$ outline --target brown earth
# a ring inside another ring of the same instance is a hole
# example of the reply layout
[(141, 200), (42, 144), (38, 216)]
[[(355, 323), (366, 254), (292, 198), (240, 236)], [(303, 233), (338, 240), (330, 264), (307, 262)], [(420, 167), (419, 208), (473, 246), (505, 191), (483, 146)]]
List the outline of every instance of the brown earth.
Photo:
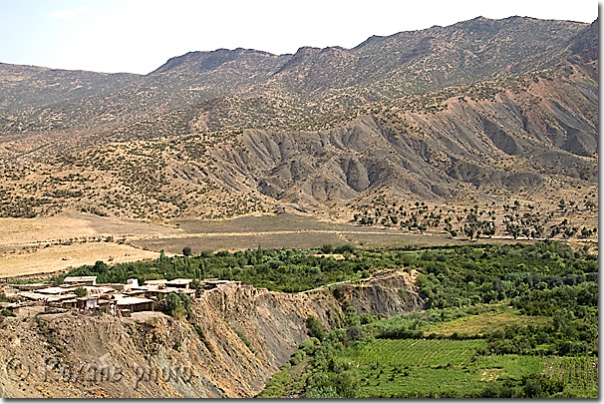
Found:
[[(142, 397), (252, 397), (262, 390), (265, 384), (307, 336), (305, 321), (309, 315), (316, 315), (328, 328), (340, 323), (343, 315), (337, 302), (328, 291), (295, 294), (275, 293), (244, 286), (230, 286), (206, 292), (194, 305), (195, 320), (177, 320), (160, 313), (135, 313), (131, 318), (72, 313), (40, 314), (36, 317), (4, 318), (0, 332), (0, 362), (7, 372), (0, 372), (0, 397), (108, 397), (119, 398)], [(414, 296), (413, 286), (402, 271), (392, 271), (376, 281), (381, 291), (378, 301), (372, 291), (372, 280), (359, 289), (359, 308), (375, 314), (392, 314), (391, 307), (414, 311), (422, 307), (422, 299), (402, 300), (400, 289)], [(110, 380), (93, 379), (94, 367), (104, 365), (115, 370)], [(161, 376), (161, 370), (173, 366), (172, 377)], [(193, 328), (193, 324), (201, 326), (205, 343)], [(18, 373), (27, 368), (29, 373)], [(248, 346), (237, 333), (247, 340)]]
[(74, 211), (113, 216), (162, 220), (192, 218), (216, 219), (286, 210), (326, 218), (347, 217), (382, 197), (399, 204), (420, 201), (465, 207), (480, 203), (502, 204), (520, 198), (554, 205), (563, 194), (579, 191), (579, 200), (588, 195), (584, 190), (597, 186), (598, 104), (598, 21), (592, 24), (513, 17), (495, 21), (482, 17), (449, 26), (371, 38), (354, 48), (301, 48), (296, 54), (278, 56), (246, 49), (193, 52), (173, 59), (147, 76), (113, 75), (0, 65), (0, 153), (4, 158), (0, 167), (0, 217), (36, 217)]
[(20, 275), (49, 273), (62, 270), (66, 272), (71, 268), (75, 268), (85, 265), (91, 265), (100, 260), (110, 264), (137, 261), (145, 259), (157, 259), (158, 252), (146, 251), (126, 245), (102, 242), (100, 243), (87, 243), (52, 246), (47, 248), (29, 249), (24, 251), (20, 250), (16, 253), (9, 254), (5, 253), (0, 256), (1, 263), (0, 268), (0, 278), (19, 276)]

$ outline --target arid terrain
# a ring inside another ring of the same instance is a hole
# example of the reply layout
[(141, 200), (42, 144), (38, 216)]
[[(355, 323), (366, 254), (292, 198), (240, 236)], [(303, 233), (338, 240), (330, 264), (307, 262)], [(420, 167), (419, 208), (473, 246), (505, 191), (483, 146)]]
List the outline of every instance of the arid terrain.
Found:
[[(599, 92), (598, 19), (592, 23), (513, 17), (497, 20), (479, 17), (449, 26), (371, 37), (355, 47), (300, 48), (293, 54), (278, 55), (250, 49), (191, 52), (172, 58), (149, 74), (111, 74), (0, 63), (0, 365), (0, 397), (357, 397), (597, 397), (597, 316)], [(550, 362), (582, 371), (561, 373)], [(473, 391), (458, 390), (466, 381)]]
[[(298, 294), (274, 293), (249, 287), (228, 286), (208, 292), (194, 306), (196, 322), (204, 325), (201, 339), (189, 322), (178, 321), (160, 312), (139, 312), (127, 318), (69, 312), (49, 314), (25, 311), (16, 318), (4, 318), (0, 332), (0, 361), (9, 367), (0, 373), (0, 397), (51, 397), (89, 398), (196, 397), (252, 397), (260, 392), (270, 377), (306, 337), (305, 320), (310, 313), (329, 324), (339, 321), (336, 309), (338, 302), (326, 291)], [(391, 310), (410, 310), (421, 305), (421, 299), (402, 299), (398, 291), (403, 287), (413, 297), (415, 292), (406, 274), (390, 271), (371, 282), (358, 285), (356, 305), (371, 313), (392, 314)], [(376, 288), (382, 291), (382, 301), (375, 301), (372, 295)], [(27, 367), (29, 374), (19, 373)], [(123, 377), (115, 376), (119, 370)], [(175, 373), (164, 372), (171, 368)], [(102, 373), (103, 365), (108, 368)]]

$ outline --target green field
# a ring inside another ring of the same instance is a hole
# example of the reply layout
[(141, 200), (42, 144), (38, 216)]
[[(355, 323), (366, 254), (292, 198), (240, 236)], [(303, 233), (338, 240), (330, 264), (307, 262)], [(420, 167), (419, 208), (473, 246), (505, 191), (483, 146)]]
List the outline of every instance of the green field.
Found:
[(463, 317), (452, 321), (432, 325), (425, 328), (424, 332), (428, 334), (432, 333), (449, 336), (455, 333), (462, 335), (479, 335), (516, 324), (542, 324), (547, 322), (551, 318), (544, 316), (528, 316), (518, 314), (518, 310), (509, 309), (502, 312), (488, 312), (477, 315)]
[(482, 357), (472, 360), (476, 350), (487, 345), (486, 340), (465, 340), (461, 341), (449, 340), (406, 339), (400, 340), (376, 339), (359, 350), (351, 348), (346, 349), (343, 353), (359, 370), (361, 379), (359, 397), (399, 397), (430, 396), (469, 395), (478, 393), (484, 389), (486, 385), (502, 378), (517, 377), (527, 374), (541, 371), (543, 367), (542, 358), (531, 356), (506, 355), (491, 357)]
[(563, 381), (569, 390), (574, 392), (578, 395), (590, 397), (598, 397), (598, 357), (579, 356), (581, 357), (552, 357), (544, 359), (544, 373), (550, 377)]
[(369, 366), (376, 362), (385, 366), (400, 365), (410, 367), (446, 366), (447, 365), (460, 366), (471, 363), (472, 357), (478, 348), (484, 348), (487, 344), (485, 340), (467, 340), (463, 341), (416, 339), (403, 339), (399, 340), (387, 339), (377, 339), (359, 350), (348, 348), (343, 355), (349, 354), (351, 359), (357, 360), (364, 365)]

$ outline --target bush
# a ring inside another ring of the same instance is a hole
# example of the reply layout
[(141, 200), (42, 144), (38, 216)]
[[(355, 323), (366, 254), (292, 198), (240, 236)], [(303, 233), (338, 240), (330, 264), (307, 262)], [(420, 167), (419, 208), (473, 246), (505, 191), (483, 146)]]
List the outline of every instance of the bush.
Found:
[(290, 363), (295, 366), (296, 365), (300, 363), (306, 356), (306, 354), (304, 350), (299, 349), (297, 350), (296, 350), (290, 359)]
[(311, 337), (300, 344), (299, 348), (304, 351), (307, 355), (313, 355), (319, 348), (321, 344), (317, 337)]
[(348, 328), (346, 332), (346, 336), (349, 341), (354, 341), (361, 340), (365, 338), (365, 336), (363, 332), (359, 326), (353, 325)]
[(84, 288), (82, 286), (78, 286), (74, 291), (74, 293), (78, 298), (85, 297), (88, 293), (88, 291)]
[(306, 322), (307, 324), (308, 332), (309, 336), (314, 337), (321, 341), (325, 338), (326, 332), (325, 328), (319, 321), (315, 316), (309, 315)]
[(326, 254), (330, 254), (333, 253), (334, 249), (332, 245), (326, 244), (321, 247), (321, 251)]
[(12, 311), (5, 308), (4, 307), (1, 311), (0, 309), (0, 316), (9, 317), (16, 317), (16, 316)]
[(169, 314), (175, 318), (181, 319), (185, 317), (191, 318), (193, 314), (191, 307), (191, 301), (189, 297), (184, 293), (178, 294), (171, 292), (166, 297), (163, 301), (164, 308), (169, 312)]
[(564, 391), (564, 383), (561, 381), (551, 379), (541, 374), (532, 374), (530, 375), (523, 376), (522, 381), (523, 388), (522, 389), (522, 396), (526, 398), (545, 398), (557, 393)]

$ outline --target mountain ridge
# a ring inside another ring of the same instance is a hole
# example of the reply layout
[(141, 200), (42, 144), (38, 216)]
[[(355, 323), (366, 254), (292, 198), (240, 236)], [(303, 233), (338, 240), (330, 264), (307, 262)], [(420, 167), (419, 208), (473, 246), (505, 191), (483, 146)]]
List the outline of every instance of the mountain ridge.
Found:
[[(385, 190), (394, 198), (440, 201), (475, 198), (489, 200), (505, 198), (543, 186), (570, 188), (578, 178), (587, 190), (593, 185), (598, 143), (597, 20), (591, 24), (512, 17), (498, 21), (480, 17), (451, 25), (370, 38), (351, 49), (302, 47), (294, 54), (279, 55), (242, 48), (188, 53), (172, 58), (147, 76), (125, 76), (105, 87), (100, 79), (114, 76), (87, 75), (90, 95), (80, 97), (69, 92), (80, 83), (64, 72), (55, 77), (57, 87), (34, 77), (52, 70), (0, 66), (0, 88), (10, 89), (0, 101), (0, 154), (3, 159), (2, 175), (9, 181), (0, 190), (6, 196), (2, 215), (52, 214), (57, 209), (90, 209), (96, 205), (120, 215), (162, 215), (158, 210), (134, 208), (135, 203), (163, 205), (172, 215), (199, 215), (212, 205), (217, 211), (246, 213), (284, 203), (306, 211), (325, 212), (333, 207), (360, 206)], [(90, 173), (92, 178), (110, 175), (87, 183), (67, 181), (56, 199), (55, 185), (33, 186), (35, 182), (47, 184), (60, 172), (76, 173), (79, 169)], [(112, 196), (118, 183), (139, 191), (137, 196), (127, 195), (129, 207), (118, 211)], [(153, 154), (156, 173), (129, 170)], [(191, 193), (202, 195), (205, 189), (218, 193), (215, 199), (198, 196), (186, 203), (178, 200)], [(22, 210), (24, 194), (34, 198), (36, 206)], [(364, 140), (356, 145), (343, 140), (349, 132)], [(118, 172), (100, 168), (108, 165), (122, 168)], [(549, 157), (565, 163), (557, 166), (548, 162)], [(106, 156), (104, 163), (90, 156)], [(35, 80), (43, 89), (36, 95)], [(19, 95), (21, 102), (9, 101)]]

